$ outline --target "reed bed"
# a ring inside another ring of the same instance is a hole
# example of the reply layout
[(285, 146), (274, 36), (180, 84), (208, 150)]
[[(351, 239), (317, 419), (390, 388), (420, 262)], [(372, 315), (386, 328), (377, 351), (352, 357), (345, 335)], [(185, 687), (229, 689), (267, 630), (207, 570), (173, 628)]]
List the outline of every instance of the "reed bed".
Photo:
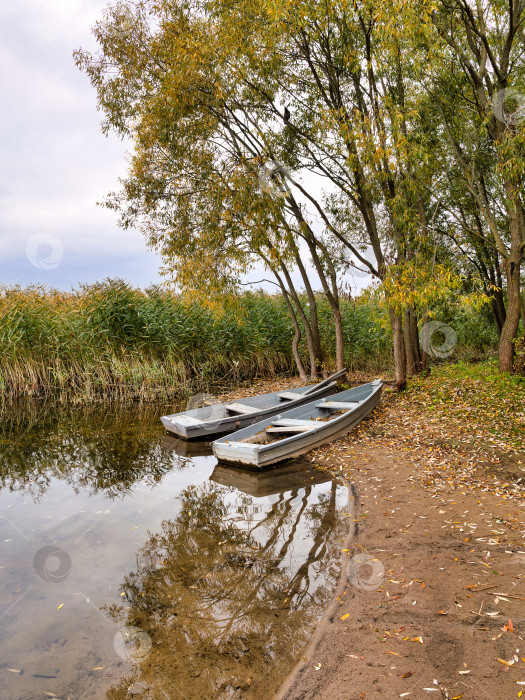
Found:
[[(282, 297), (257, 292), (246, 293), (222, 308), (186, 301), (170, 291), (157, 287), (139, 291), (119, 279), (83, 286), (68, 293), (36, 286), (0, 288), (0, 399), (7, 400), (28, 397), (52, 397), (67, 401), (121, 400), (147, 400), (177, 396), (192, 391), (197, 387), (220, 384), (230, 385), (255, 377), (269, 377), (294, 371), (291, 344), (293, 329)], [(347, 367), (357, 371), (387, 372), (391, 366), (391, 338), (382, 312), (370, 300), (342, 302), (347, 351)], [(319, 313), (322, 336), (328, 363), (333, 359), (334, 347), (333, 326), (328, 305), (319, 298)]]

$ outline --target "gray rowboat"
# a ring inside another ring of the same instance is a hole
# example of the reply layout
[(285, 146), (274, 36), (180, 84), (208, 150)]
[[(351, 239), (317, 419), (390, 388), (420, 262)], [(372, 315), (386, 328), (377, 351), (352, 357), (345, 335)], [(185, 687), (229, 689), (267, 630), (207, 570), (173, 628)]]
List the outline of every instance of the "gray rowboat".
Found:
[(266, 419), (255, 424), (212, 442), (213, 452), (219, 461), (237, 465), (245, 468), (259, 470), (286, 460), (300, 456), (324, 444), (334, 441), (359, 424), (378, 404), (382, 391), (382, 382), (378, 380), (371, 383), (359, 386), (326, 399), (318, 400), (280, 414), (271, 420)]
[(315, 399), (329, 396), (335, 393), (338, 379), (345, 374), (346, 368), (332, 375), (318, 384), (300, 387), (289, 390), (247, 397), (237, 402), (216, 403), (192, 409), (179, 413), (162, 417), (161, 421), (168, 432), (187, 439), (202, 438), (208, 436), (226, 434), (252, 424), (263, 419), (269, 418), (289, 408), (298, 407)]

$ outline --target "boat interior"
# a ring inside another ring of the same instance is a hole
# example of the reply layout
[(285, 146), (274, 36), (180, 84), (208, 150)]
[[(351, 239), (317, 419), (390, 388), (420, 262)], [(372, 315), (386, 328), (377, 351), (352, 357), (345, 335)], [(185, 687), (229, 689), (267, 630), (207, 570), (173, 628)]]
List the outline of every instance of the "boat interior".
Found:
[(230, 417), (246, 415), (266, 409), (272, 408), (282, 403), (283, 410), (286, 410), (286, 405), (303, 395), (307, 395), (317, 389), (318, 385), (312, 386), (298, 387), (293, 390), (276, 392), (268, 394), (253, 396), (249, 396), (234, 402), (218, 403), (206, 403), (202, 406), (194, 409), (187, 410), (180, 414), (174, 414), (168, 418), (180, 418), (184, 415), (184, 423), (189, 424), (193, 421), (198, 424), (203, 420), (217, 420)]
[(265, 445), (318, 428), (320, 424), (330, 422), (354, 409), (371, 395), (374, 389), (371, 385), (365, 385), (318, 401), (314, 406), (310, 404), (288, 411), (285, 418), (277, 416), (263, 428), (254, 433), (252, 428), (260, 426), (255, 426), (239, 431), (236, 436), (236, 442)]

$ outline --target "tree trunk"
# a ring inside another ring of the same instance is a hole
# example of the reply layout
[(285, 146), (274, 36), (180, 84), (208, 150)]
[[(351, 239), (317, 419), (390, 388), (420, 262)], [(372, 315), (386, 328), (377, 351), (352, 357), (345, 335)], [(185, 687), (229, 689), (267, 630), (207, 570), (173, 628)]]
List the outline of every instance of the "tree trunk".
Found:
[(389, 314), (393, 332), (394, 357), (395, 365), (395, 384), (398, 391), (400, 391), (406, 387), (406, 359), (403, 329), (403, 324), (401, 315), (396, 314), (391, 308)]
[(295, 256), (297, 264), (303, 280), (308, 298), (310, 313), (310, 325), (316, 359), (316, 367), (317, 373), (321, 371), (324, 363), (324, 359), (321, 345), (318, 319), (317, 302), (306, 270), (302, 262), (299, 251), (296, 251)]
[(502, 330), (505, 322), (506, 316), (506, 312), (503, 294), (502, 290), (498, 289), (497, 291), (492, 290), (491, 295), (491, 308), (496, 324), (499, 336), (501, 336)]
[(294, 337), (292, 341), (292, 352), (300, 377), (302, 381), (306, 382), (308, 378), (299, 352), (299, 347), (301, 339), (301, 332), (299, 324), (287, 291), (284, 289), (283, 295), (292, 320), (294, 328)]
[(307, 377), (303, 362), (302, 362), (299, 351), (299, 346), (301, 339), (301, 332), (297, 317), (294, 311), (292, 303), (290, 300), (291, 296), (278, 272), (270, 265), (270, 261), (265, 258), (265, 261), (273, 273), (280, 287), (294, 327), (294, 337), (292, 341), (292, 352), (301, 380), (307, 382)]
[(344, 369), (345, 365), (344, 348), (344, 334), (342, 322), (342, 317), (339, 304), (336, 309), (333, 309), (333, 313), (335, 326), (336, 342), (336, 367), (337, 371)]
[(515, 372), (521, 374), (525, 374), (525, 293), (523, 293), (521, 297), (521, 311), (522, 331), (522, 335), (516, 347), (517, 355), (514, 365)]
[(407, 307), (405, 310), (404, 337), (405, 342), (406, 364), (407, 375), (412, 376), (420, 372), (422, 368), (421, 363), (421, 353), (420, 349), (417, 325), (417, 318), (413, 307)]
[(323, 290), (331, 308), (335, 327), (336, 349), (336, 372), (345, 368), (344, 347), (344, 335), (339, 301), (336, 284), (336, 280), (332, 279), (332, 290), (331, 290), (325, 275), (316, 247), (317, 242), (307, 238), (307, 243), (310, 250), (315, 267), (323, 288)]
[(507, 313), (500, 337), (499, 352), (499, 368), (500, 372), (514, 373), (514, 358), (515, 348), (513, 340), (516, 338), (519, 326), (521, 301), (520, 296), (520, 265), (521, 259), (507, 262)]
[(305, 332), (310, 362), (310, 375), (311, 379), (316, 379), (318, 375), (317, 372), (317, 361), (314, 341), (309, 321), (302, 306), (301, 301), (292, 282), (291, 276), (285, 265), (281, 262), (281, 268), (286, 278), (291, 297), (294, 301), (299, 316), (300, 316)]
[[(421, 349), (421, 368), (423, 373), (430, 373), (429, 358), (428, 354), (422, 346)], [(430, 319), (428, 315), (428, 308), (422, 320), (422, 326), (424, 327), (426, 323), (428, 323)]]
[(520, 267), (522, 262), (525, 245), (525, 218), (519, 194), (519, 188), (509, 179), (505, 179), (505, 188), (508, 202), (507, 207), (509, 218), (510, 240), (510, 254), (506, 262), (507, 288), (507, 313), (500, 337), (499, 354), (499, 372), (514, 373), (514, 362), (515, 346), (513, 341), (516, 337), (519, 326), (521, 308), (520, 285)]

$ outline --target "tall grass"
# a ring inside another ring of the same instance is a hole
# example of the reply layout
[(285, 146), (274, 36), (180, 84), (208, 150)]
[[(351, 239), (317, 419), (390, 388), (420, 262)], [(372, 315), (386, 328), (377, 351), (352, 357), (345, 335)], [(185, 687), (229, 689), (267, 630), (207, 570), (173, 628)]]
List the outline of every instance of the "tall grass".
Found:
[[(246, 293), (232, 306), (222, 309), (202, 304), (185, 302), (171, 292), (155, 287), (143, 291), (135, 289), (120, 280), (109, 280), (68, 292), (50, 290), (40, 287), (0, 289), (0, 398), (52, 396), (75, 400), (127, 398), (147, 399), (177, 395), (198, 384), (222, 381), (232, 384), (244, 379), (293, 371), (294, 365), (291, 353), (292, 326), (285, 305), (280, 297), (261, 293)], [(387, 371), (391, 364), (391, 338), (380, 312), (370, 301), (356, 302), (342, 302), (347, 351), (347, 364), (351, 370)], [(321, 334), (328, 360), (333, 359), (334, 347), (333, 326), (328, 305), (319, 298)]]

